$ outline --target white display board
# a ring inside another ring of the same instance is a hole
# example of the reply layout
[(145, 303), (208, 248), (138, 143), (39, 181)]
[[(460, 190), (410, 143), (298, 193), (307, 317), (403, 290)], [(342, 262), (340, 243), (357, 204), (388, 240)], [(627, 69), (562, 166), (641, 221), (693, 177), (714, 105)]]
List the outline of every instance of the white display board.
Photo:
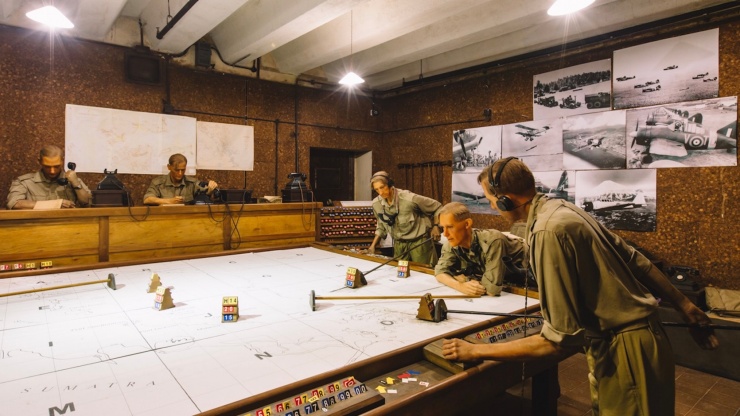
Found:
[(206, 122), (198, 121), (196, 125), (197, 131), (197, 161), (196, 165), (198, 169), (252, 171), (254, 167), (254, 130), (252, 126)]
[(196, 119), (188, 117), (67, 104), (65, 122), (65, 160), (77, 163), (77, 172), (96, 172), (101, 173), (106, 169), (110, 171), (117, 169), (119, 173), (160, 174), (168, 172), (166, 166), (170, 155), (181, 152), (190, 161), (187, 174), (194, 174), (196, 165)]

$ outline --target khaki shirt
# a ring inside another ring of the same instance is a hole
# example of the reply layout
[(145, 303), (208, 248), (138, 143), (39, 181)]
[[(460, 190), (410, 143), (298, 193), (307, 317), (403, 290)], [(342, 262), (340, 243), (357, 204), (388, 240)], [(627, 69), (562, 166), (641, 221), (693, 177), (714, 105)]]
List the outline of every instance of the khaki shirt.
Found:
[(375, 235), (383, 239), (390, 233), (394, 240), (409, 241), (427, 236), (438, 213), (442, 206), (440, 202), (430, 198), (418, 195), (403, 189), (394, 188), (394, 203), (391, 207), (385, 199), (378, 196), (373, 200), (372, 206), (377, 222)]
[(599, 332), (628, 324), (647, 317), (657, 310), (657, 301), (639, 279), (648, 273), (653, 266), (647, 258), (573, 204), (559, 199), (549, 199), (537, 193), (529, 213), (527, 224), (530, 265), (538, 283), (541, 309), (545, 321), (540, 335), (553, 342), (567, 346), (583, 346), (585, 331)]
[[(21, 176), (12, 181), (10, 189), (7, 198), (7, 208), (12, 209), (19, 200), (42, 201), (64, 199), (78, 203), (77, 195), (71, 184), (65, 185), (61, 185), (55, 180), (48, 180), (43, 174), (41, 170)], [(80, 178), (79, 183), (82, 188), (89, 193), (89, 189)], [(66, 178), (65, 172), (61, 172), (58, 178)]]
[(184, 175), (182, 180), (178, 186), (174, 185), (169, 174), (154, 178), (151, 182), (143, 198), (145, 201), (147, 197), (166, 198), (173, 198), (176, 196), (183, 196), (183, 204), (193, 200), (196, 192), (196, 188), (197, 180)]
[(435, 268), (435, 275), (447, 274), (453, 277), (462, 274), (466, 276), (468, 280), (473, 279), (479, 280), (489, 295), (496, 296), (500, 295), (507, 270), (501, 258), (507, 256), (512, 258), (516, 266), (520, 267), (525, 254), (524, 240), (514, 236), (510, 238), (498, 230), (473, 229), (473, 235), (470, 249), (459, 247), (453, 247), (447, 242), (443, 245), (440, 258)]

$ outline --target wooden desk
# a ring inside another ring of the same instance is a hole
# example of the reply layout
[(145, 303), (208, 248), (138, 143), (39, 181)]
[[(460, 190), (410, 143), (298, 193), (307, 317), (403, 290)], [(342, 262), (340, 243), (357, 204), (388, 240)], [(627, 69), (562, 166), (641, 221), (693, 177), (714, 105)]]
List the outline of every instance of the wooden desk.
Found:
[[(42, 261), (53, 261), (53, 267), (94, 265), (101, 267), (100, 263), (128, 261), (150, 262), (155, 259), (193, 254), (213, 253), (238, 249), (278, 246), (314, 242), (316, 234), (316, 217), (321, 203), (271, 203), (240, 205), (201, 205), (185, 206), (98, 208), (39, 211), (0, 211), (0, 228), (3, 232), (0, 242), (1, 264), (9, 264), (34, 262), (37, 269)], [(19, 276), (28, 272), (0, 272), (0, 278)]]

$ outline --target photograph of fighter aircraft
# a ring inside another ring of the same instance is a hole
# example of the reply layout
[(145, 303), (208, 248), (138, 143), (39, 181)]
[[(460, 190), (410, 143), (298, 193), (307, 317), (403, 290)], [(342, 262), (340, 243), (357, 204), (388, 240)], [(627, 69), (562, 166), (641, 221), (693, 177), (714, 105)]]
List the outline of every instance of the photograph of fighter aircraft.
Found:
[(657, 189), (656, 184), (657, 176), (655, 169), (640, 171), (621, 170), (587, 171), (576, 171), (576, 189), (575, 193), (576, 205), (582, 208), (598, 221), (610, 229), (615, 229), (637, 231), (655, 231), (657, 215), (656, 201)]
[(473, 213), (495, 214), (495, 210), (491, 210), (480, 186), (477, 182), (477, 177), (484, 167), (501, 157), (501, 138), (502, 126), (490, 126), (464, 129), (453, 131), (453, 153), (452, 192), (452, 200), (465, 203)]
[(541, 120), (608, 110), (611, 105), (610, 99), (595, 105), (588, 105), (587, 97), (601, 97), (605, 94), (610, 98), (611, 90), (611, 60), (607, 59), (561, 69), (543, 74), (538, 74), (533, 77), (533, 120)]
[(476, 183), (479, 172), (473, 172), (467, 171), (465, 172), (453, 172), (452, 179), (452, 201), (464, 203), (472, 213), (481, 214), (499, 215), (498, 211), (491, 208), (488, 200), (486, 199), (480, 184)]
[(720, 166), (737, 166), (737, 112), (726, 109), (737, 109), (737, 97), (726, 97), (629, 110), (626, 117), (627, 131), (627, 168), (636, 168)]
[(628, 82), (613, 82), (613, 109), (623, 109), (641, 107), (685, 101), (691, 101), (718, 97), (720, 91), (716, 82), (701, 82), (711, 74), (717, 74), (719, 65), (719, 29), (704, 31), (648, 43), (614, 51), (613, 70), (615, 74), (632, 74), (636, 77)]
[[(502, 127), (502, 143), (501, 154), (507, 156), (514, 156), (519, 158), (534, 171), (542, 171), (563, 170), (562, 118), (552, 120), (542, 120), (508, 124)], [(538, 132), (535, 136), (533, 132)]]
[(520, 129), (516, 134), (521, 135), (525, 141), (533, 141), (537, 137), (551, 128), (548, 126), (544, 126), (540, 129), (537, 129), (520, 124), (517, 124), (516, 127)]
[(535, 186), (538, 192), (542, 193), (553, 199), (563, 199), (575, 204), (575, 171), (564, 171), (532, 172), (535, 179)]
[(471, 168), (478, 171), (498, 158), (501, 153), (501, 126), (491, 126), (487, 127), (482, 127), (466, 129), (462, 129), (453, 131), (452, 151), (453, 155), (453, 172), (462, 172)]
[(626, 168), (625, 145), (625, 120), (626, 114), (625, 109), (605, 112), (568, 117), (563, 120), (563, 168), (570, 170), (605, 169), (622, 169)]

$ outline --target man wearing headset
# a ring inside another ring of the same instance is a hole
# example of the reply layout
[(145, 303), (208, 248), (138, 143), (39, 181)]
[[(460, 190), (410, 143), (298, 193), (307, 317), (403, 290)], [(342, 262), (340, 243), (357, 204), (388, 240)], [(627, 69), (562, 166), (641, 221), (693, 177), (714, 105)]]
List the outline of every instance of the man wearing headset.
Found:
[(545, 321), (540, 334), (505, 343), (474, 345), (457, 339), (444, 341), (443, 354), (446, 359), (466, 361), (480, 359), (522, 361), (552, 356), (584, 349), (589, 367), (592, 402), (595, 415), (673, 415), (675, 403), (674, 361), (669, 341), (657, 317), (658, 302), (651, 292), (672, 304), (690, 326), (689, 331), (698, 345), (706, 349), (715, 349), (720, 344), (709, 325), (711, 320), (670, 283), (663, 273), (641, 254), (573, 204), (559, 199), (550, 199), (536, 191), (533, 174), (523, 162), (515, 158), (506, 158), (497, 161), (482, 172), (478, 179), (488, 200), (508, 221), (527, 220), (526, 237), (529, 248), (529, 263), (537, 281), (542, 314)]
[(33, 209), (37, 201), (62, 200), (61, 208), (71, 208), (90, 205), (91, 192), (81, 179), (77, 177), (73, 164), (70, 164), (71, 169), (65, 172), (63, 168), (62, 148), (52, 145), (46, 145), (40, 150), (38, 161), (40, 165), (39, 171), (21, 176), (12, 181), (6, 204), (8, 209)]
[(503, 288), (504, 277), (507, 269), (503, 259), (508, 256), (516, 267), (520, 267), (525, 254), (523, 239), (515, 236), (510, 237), (495, 229), (474, 229), (470, 211), (467, 206), (459, 202), (451, 202), (442, 207), (439, 213), (439, 224), (447, 241), (443, 245), (440, 258), (435, 268), (435, 276), (438, 281), (467, 295), (476, 296), (488, 295), (499, 296)]
[(393, 239), (394, 257), (400, 260), (408, 260), (433, 266), (437, 263), (437, 255), (433, 240), (439, 240), (440, 234), (438, 227), (434, 226), (435, 220), (442, 205), (436, 200), (415, 194), (410, 191), (396, 188), (393, 181), (385, 171), (379, 171), (372, 176), (370, 181), (373, 188), (378, 195), (373, 201), (372, 206), (377, 222), (374, 240), (368, 249), (369, 253), (374, 253), (376, 244), (390, 233)]

